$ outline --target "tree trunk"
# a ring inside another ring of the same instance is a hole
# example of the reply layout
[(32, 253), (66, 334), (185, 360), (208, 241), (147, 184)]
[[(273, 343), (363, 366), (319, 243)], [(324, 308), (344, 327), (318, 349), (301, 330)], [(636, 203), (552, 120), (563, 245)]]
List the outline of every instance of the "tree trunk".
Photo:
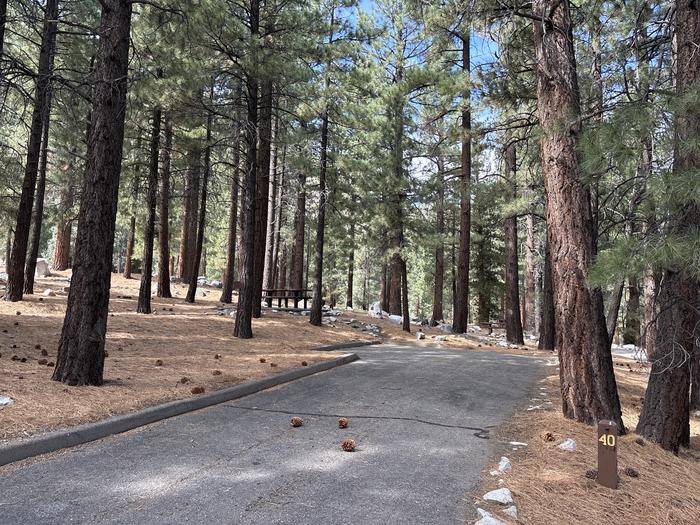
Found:
[(623, 337), (623, 344), (639, 345), (640, 323), (640, 292), (636, 276), (630, 276), (629, 281), (629, 294), (627, 304), (625, 323), (625, 327)]
[(188, 155), (188, 162), (189, 164), (186, 176), (185, 187), (183, 195), (183, 213), (181, 231), (179, 270), (179, 276), (183, 282), (189, 283), (193, 269), (195, 247), (196, 241), (198, 206), (199, 201), (201, 168), (201, 151), (198, 146), (194, 146), (190, 151)]
[[(209, 112), (207, 116), (206, 133), (206, 143), (201, 194), (201, 202), (199, 206), (199, 214), (195, 248), (192, 271), (190, 278), (188, 290), (185, 301), (194, 304), (198, 282), (198, 276), (202, 259), (205, 230), (206, 212), (208, 181), (210, 176), (211, 166), (211, 149), (212, 135), (213, 113)], [(209, 96), (209, 103), (212, 104), (214, 95), (214, 82), (212, 79)], [(206, 268), (206, 261), (202, 264)]]
[(285, 194), (286, 168), (286, 162), (287, 144), (284, 144), (282, 152), (281, 169), (279, 181), (279, 189), (276, 203), (277, 215), (275, 222), (275, 228), (273, 240), (273, 262), (272, 266), (273, 270), (273, 287), (277, 287), (282, 289), (286, 289), (286, 260), (285, 263), (285, 286), (281, 286), (278, 272), (279, 266), (281, 229), (286, 226), (286, 215), (284, 212)]
[(19, 301), (23, 299), (25, 266), (28, 245), (33, 204), (39, 167), (43, 127), (50, 109), (50, 90), (52, 71), (52, 59), (54, 52), (57, 29), (58, 7), (58, 0), (47, 0), (46, 4), (39, 58), (39, 64), (32, 117), (30, 128), (25, 169), (19, 206), (17, 211), (14, 237), (9, 266), (7, 270), (8, 276), (4, 300)]
[[(238, 205), (240, 178), (240, 164), (241, 130), (240, 123), (241, 117), (240, 110), (236, 110), (236, 125), (234, 133), (235, 136), (234, 141), (233, 172), (231, 180), (231, 199), (228, 229), (227, 252), (220, 302), (227, 304), (232, 303), (232, 295), (235, 276), (235, 268), (237, 237), (238, 230), (237, 226), (238, 214)], [(237, 100), (241, 98), (240, 90)]]
[(326, 188), (327, 161), (328, 139), (328, 108), (326, 107), (323, 114), (321, 130), (321, 161), (319, 181), (319, 206), (317, 223), (314, 278), (314, 284), (310, 317), (310, 323), (315, 326), (322, 326), (322, 287), (323, 265), (323, 257), (325, 226)]
[[(346, 308), (353, 308), (353, 295), (355, 256), (355, 221), (353, 216), (350, 217), (350, 226), (349, 239), (350, 245), (348, 257), (347, 283), (346, 300)], [(356, 204), (356, 195), (353, 194), (352, 199), (352, 203), (353, 209)]]
[(58, 211), (58, 219), (56, 225), (56, 236), (54, 253), (53, 258), (53, 270), (62, 271), (70, 267), (70, 252), (71, 240), (72, 220), (69, 216), (73, 203), (73, 188), (69, 187), (62, 187), (60, 193)]
[[(140, 163), (136, 162), (132, 181), (131, 192), (131, 213), (128, 237), (127, 242), (123, 275), (127, 279), (131, 279), (132, 275), (132, 262), (135, 244), (136, 226), (136, 210), (138, 206), (138, 201), (140, 181)], [(140, 153), (141, 147), (141, 137), (140, 132), (137, 141), (136, 151)]]
[[(461, 151), (461, 170), (459, 182), (460, 208), (459, 244), (454, 303), (453, 332), (458, 334), (465, 333), (467, 329), (469, 300), (469, 272), (470, 250), (471, 206), (471, 131), (470, 88), (463, 95)], [(470, 35), (468, 31), (462, 38), (462, 71), (466, 78), (465, 82), (469, 82), (470, 60)]]
[(444, 216), (445, 196), (445, 185), (444, 164), (441, 158), (438, 158), (437, 166), (438, 186), (438, 196), (436, 206), (436, 223), (437, 245), (435, 249), (435, 262), (433, 300), (433, 307), (431, 321), (431, 326), (435, 326), (444, 320), (443, 305), (444, 271), (444, 240), (445, 220)]
[(575, 122), (580, 114), (579, 94), (569, 6), (568, 0), (534, 0), (533, 13), (549, 13), (547, 21), (534, 21), (538, 116), (543, 133), (540, 152), (545, 191), (549, 243), (552, 261), (556, 335), (556, 347), (559, 353), (562, 402), (565, 417), (592, 425), (602, 418), (615, 421), (623, 433), (624, 428), (607, 333), (601, 291), (587, 288), (586, 278), (594, 256), (594, 235), (589, 193), (583, 184), (580, 172), (577, 145), (581, 125)]
[(263, 288), (270, 289), (274, 287), (274, 250), (275, 236), (278, 224), (277, 219), (277, 210), (278, 194), (281, 190), (277, 167), (278, 165), (278, 134), (279, 118), (273, 118), (274, 122), (271, 141), (273, 142), (272, 151), (271, 171), (269, 172), (269, 182), (267, 206), (266, 237), (264, 260)]
[[(504, 219), (505, 228), (505, 313), (506, 340), (510, 343), (524, 345), (522, 324), (521, 323), (519, 290), (518, 259), (517, 216), (513, 215)], [(516, 182), (516, 149), (514, 144), (509, 144), (505, 150), (508, 190), (510, 194), (509, 198), (513, 200), (517, 197)]]
[(126, 0), (102, 0), (103, 7), (99, 31), (100, 38), (94, 77), (96, 81), (92, 96), (91, 129), (87, 152), (87, 166), (83, 183), (75, 250), (75, 259), (65, 317), (59, 342), (57, 363), (51, 379), (73, 385), (100, 385), (103, 381), (105, 339), (107, 322), (113, 248), (126, 109), (126, 103), (131, 7), (132, 3)]
[[(649, 357), (653, 364), (637, 432), (658, 443), (664, 448), (677, 453), (679, 447), (689, 445), (689, 412), (690, 364), (695, 357), (699, 321), (698, 282), (683, 265), (674, 265), (664, 269), (657, 300), (659, 307), (653, 353)], [(677, 0), (675, 14), (676, 64), (676, 89), (679, 97), (683, 97), (697, 86), (700, 76), (700, 56), (696, 50), (700, 39), (700, 9), (695, 0)], [(700, 167), (700, 154), (696, 148), (688, 148), (687, 144), (700, 136), (700, 110), (695, 106), (689, 105), (675, 115), (675, 130), (673, 174), (677, 178), (688, 177)], [(680, 237), (686, 236), (700, 226), (700, 205), (689, 199), (674, 213), (669, 222), (669, 234)]]
[[(43, 222), (48, 152), (48, 144), (50, 125), (51, 89), (47, 96), (47, 110), (44, 116), (40, 164), (37, 183), (35, 205), (32, 220), (32, 226), (29, 244), (29, 254), (26, 263), (24, 289), (24, 293), (29, 294), (34, 294), (34, 282), (36, 266), (41, 238), (41, 231)], [(51, 70), (53, 70), (53, 57), (52, 64)]]
[(408, 294), (407, 267), (405, 259), (402, 256), (401, 261), (401, 280), (402, 302), (402, 330), (409, 333), (411, 332), (410, 327), (409, 301)]
[(543, 350), (554, 351), (556, 342), (555, 331), (554, 296), (553, 290), (551, 257), (549, 247), (549, 242), (545, 240), (545, 260), (543, 274), (543, 280), (542, 301), (540, 327), (538, 349)]
[(621, 303), (624, 290), (624, 280), (616, 286), (611, 295), (606, 320), (606, 326), (609, 343), (611, 346), (613, 343), (615, 333), (618, 322), (619, 310)]
[[(3, 55), (4, 45), (4, 37), (6, 21), (7, 5), (7, 0), (0, 0), (0, 64), (1, 64)], [(1, 65), (0, 67), (1, 72)]]
[(526, 216), (526, 239), (525, 260), (526, 264), (524, 308), (522, 314), (524, 331), (525, 330), (531, 333), (536, 330), (537, 320), (535, 301), (536, 292), (535, 275), (535, 246), (534, 223), (534, 217), (531, 213)]
[[(252, 325), (252, 318), (255, 281), (254, 255), (255, 235), (256, 190), (257, 166), (258, 106), (258, 82), (255, 76), (248, 71), (246, 79), (246, 90), (247, 116), (245, 124), (247, 149), (246, 158), (245, 190), (243, 198), (244, 223), (242, 228), (241, 285), (234, 329), (234, 336), (244, 339), (253, 338)], [(259, 32), (259, 0), (250, 0), (250, 29), (253, 42), (257, 40)]]
[(265, 259), (265, 251), (267, 235), (267, 225), (271, 154), (273, 113), (272, 109), (273, 103), (273, 86), (271, 80), (267, 80), (262, 84), (260, 102), (260, 119), (258, 165), (258, 182), (256, 189), (255, 243), (254, 248), (255, 274), (253, 304), (252, 314), (255, 319), (261, 317), (261, 306)]
[(294, 218), (294, 243), (292, 247), (290, 281), (291, 288), (299, 289), (303, 287), (304, 263), (305, 229), (306, 199), (306, 189), (305, 191), (306, 175), (301, 171), (298, 176), (298, 182), (297, 199)]
[(388, 283), (387, 276), (388, 270), (386, 262), (384, 262), (381, 267), (380, 282), (380, 307), (383, 312), (388, 311)]
[(171, 119), (169, 114), (166, 114), (164, 124), (164, 146), (162, 154), (161, 187), (161, 192), (159, 206), (159, 257), (158, 268), (157, 297), (164, 298), (171, 298), (170, 281), (170, 273), (169, 262), (170, 258), (169, 235), (169, 224), (170, 178), (173, 132)]
[(287, 289), (287, 266), (288, 250), (286, 241), (282, 241), (280, 250), (280, 254), (278, 258), (278, 275), (277, 286), (281, 289)]
[(144, 243), (140, 286), (137, 307), (137, 313), (151, 314), (151, 308), (153, 257), (153, 248), (156, 216), (158, 181), (158, 172), (160, 141), (161, 113), (161, 107), (155, 107), (152, 113), (152, 128), (150, 150), (149, 175), (146, 204), (147, 208), (147, 216), (144, 231)]

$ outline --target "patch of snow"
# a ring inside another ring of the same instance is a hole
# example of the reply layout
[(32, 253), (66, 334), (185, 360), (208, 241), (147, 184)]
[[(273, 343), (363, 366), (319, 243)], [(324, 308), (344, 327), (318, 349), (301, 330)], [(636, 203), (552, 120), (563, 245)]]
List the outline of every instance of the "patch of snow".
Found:
[(483, 497), (484, 500), (497, 502), (503, 504), (512, 504), (513, 502), (512, 494), (510, 490), (506, 488), (502, 488), (493, 490), (486, 493)]
[(577, 447), (576, 446), (576, 441), (571, 438), (567, 438), (566, 440), (561, 443), (558, 447), (559, 449), (569, 451), (575, 451)]

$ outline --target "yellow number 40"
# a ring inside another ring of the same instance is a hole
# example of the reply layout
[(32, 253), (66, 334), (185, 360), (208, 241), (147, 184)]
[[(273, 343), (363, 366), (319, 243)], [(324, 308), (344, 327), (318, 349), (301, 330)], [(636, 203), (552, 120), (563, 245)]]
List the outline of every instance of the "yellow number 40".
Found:
[(598, 440), (601, 443), (605, 446), (607, 446), (614, 447), (616, 442), (616, 438), (614, 435), (608, 434), (602, 434)]

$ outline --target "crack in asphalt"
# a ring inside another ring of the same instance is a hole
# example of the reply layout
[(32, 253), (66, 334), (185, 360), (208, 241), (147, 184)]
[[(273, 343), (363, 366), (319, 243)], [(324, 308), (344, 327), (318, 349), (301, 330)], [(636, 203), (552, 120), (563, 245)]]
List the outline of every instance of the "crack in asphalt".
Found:
[(474, 431), (473, 436), (482, 439), (488, 440), (491, 426), (485, 427), (476, 427), (446, 424), (415, 418), (391, 416), (377, 416), (338, 414), (328, 414), (268, 409), (235, 405), (222, 405), (224, 408), (245, 410), (259, 412), (275, 413), (289, 415), (301, 415), (315, 417), (325, 417), (338, 418), (343, 417), (355, 419), (371, 419), (401, 421), (408, 421), (422, 423), (427, 425), (439, 427), (460, 429)]

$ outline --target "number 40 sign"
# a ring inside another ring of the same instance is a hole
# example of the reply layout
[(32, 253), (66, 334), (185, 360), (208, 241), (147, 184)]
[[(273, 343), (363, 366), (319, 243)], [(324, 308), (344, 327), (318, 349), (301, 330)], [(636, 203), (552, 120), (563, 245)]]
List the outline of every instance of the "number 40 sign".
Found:
[(617, 455), (617, 439), (619, 435), (619, 429), (615, 422), (608, 420), (601, 420), (598, 424), (598, 467), (597, 482), (603, 486), (614, 489), (618, 488)]

